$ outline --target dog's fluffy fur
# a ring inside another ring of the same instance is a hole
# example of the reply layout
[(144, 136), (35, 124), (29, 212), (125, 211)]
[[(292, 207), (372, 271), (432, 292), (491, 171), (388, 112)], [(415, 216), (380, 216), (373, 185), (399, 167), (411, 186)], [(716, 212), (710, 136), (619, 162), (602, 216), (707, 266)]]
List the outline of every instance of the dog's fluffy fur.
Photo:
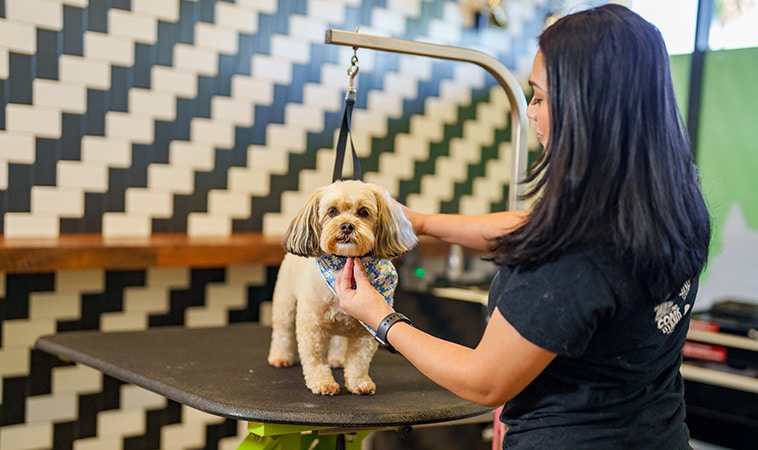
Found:
[(287, 252), (279, 270), (273, 297), (272, 323), (273, 329), (268, 362), (274, 367), (288, 367), (296, 362), (296, 348), (301, 363), (306, 386), (315, 394), (336, 395), (341, 388), (332, 375), (332, 367), (344, 366), (345, 388), (355, 394), (375, 394), (376, 387), (368, 372), (377, 344), (372, 336), (359, 322), (348, 315), (339, 307), (338, 301), (323, 279), (315, 258), (327, 254), (352, 257), (368, 255), (383, 259), (393, 259), (413, 248), (418, 241), (412, 227), (398, 203), (393, 200), (387, 191), (373, 184), (352, 180), (335, 182), (313, 192), (304, 207), (293, 220), (285, 233), (283, 244)]

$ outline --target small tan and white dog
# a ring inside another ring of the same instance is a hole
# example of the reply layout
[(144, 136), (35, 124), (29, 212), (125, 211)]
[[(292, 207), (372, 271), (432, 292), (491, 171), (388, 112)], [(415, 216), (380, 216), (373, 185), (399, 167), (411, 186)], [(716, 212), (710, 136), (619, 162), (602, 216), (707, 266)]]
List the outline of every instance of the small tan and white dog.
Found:
[(369, 367), (378, 345), (373, 336), (364, 325), (344, 312), (340, 307), (333, 290), (334, 278), (347, 257), (361, 257), (370, 279), (391, 304), (398, 275), (390, 261), (415, 247), (418, 240), (400, 206), (385, 189), (373, 184), (352, 180), (335, 182), (313, 192), (304, 207), (290, 223), (283, 240), (286, 255), (280, 267), (273, 295), (271, 344), (268, 359), (269, 364), (276, 367), (286, 367), (295, 364), (298, 354), (306, 385), (314, 394), (335, 395), (341, 390), (332, 373), (332, 367), (344, 367), (345, 388), (353, 394), (374, 394), (377, 387), (369, 375)]

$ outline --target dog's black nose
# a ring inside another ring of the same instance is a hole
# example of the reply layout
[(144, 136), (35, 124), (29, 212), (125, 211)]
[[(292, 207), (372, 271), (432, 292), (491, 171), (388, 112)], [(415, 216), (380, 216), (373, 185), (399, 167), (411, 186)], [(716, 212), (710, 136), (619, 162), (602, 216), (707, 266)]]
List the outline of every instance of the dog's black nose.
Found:
[(354, 225), (349, 223), (345, 223), (340, 226), (341, 233), (342, 232), (346, 234), (350, 234), (354, 229)]

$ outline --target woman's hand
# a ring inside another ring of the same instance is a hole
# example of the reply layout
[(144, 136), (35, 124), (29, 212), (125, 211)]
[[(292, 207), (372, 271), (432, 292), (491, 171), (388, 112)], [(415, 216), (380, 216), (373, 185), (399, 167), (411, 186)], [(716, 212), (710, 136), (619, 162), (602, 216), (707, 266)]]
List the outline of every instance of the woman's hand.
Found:
[(339, 299), (340, 307), (351, 316), (361, 321), (370, 327), (375, 329), (386, 315), (394, 311), (383, 297), (370, 283), (359, 258), (348, 258), (345, 264), (338, 274), (335, 280), (335, 291)]

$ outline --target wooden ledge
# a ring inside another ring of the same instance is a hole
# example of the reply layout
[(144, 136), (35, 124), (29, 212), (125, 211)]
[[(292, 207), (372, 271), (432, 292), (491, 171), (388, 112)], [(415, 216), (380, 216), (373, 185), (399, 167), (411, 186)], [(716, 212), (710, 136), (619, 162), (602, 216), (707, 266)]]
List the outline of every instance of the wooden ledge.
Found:
[[(0, 238), (0, 273), (44, 273), (66, 270), (102, 269), (109, 270), (134, 270), (152, 267), (200, 267), (205, 268), (244, 264), (261, 264), (267, 266), (279, 266), (284, 255), (280, 237), (266, 236), (260, 233), (236, 233), (227, 237), (192, 237), (178, 233), (165, 233), (143, 238), (105, 238), (98, 234), (74, 234), (53, 238)], [(438, 256), (447, 254), (449, 246), (436, 239), (421, 238), (421, 253), (426, 256)]]

